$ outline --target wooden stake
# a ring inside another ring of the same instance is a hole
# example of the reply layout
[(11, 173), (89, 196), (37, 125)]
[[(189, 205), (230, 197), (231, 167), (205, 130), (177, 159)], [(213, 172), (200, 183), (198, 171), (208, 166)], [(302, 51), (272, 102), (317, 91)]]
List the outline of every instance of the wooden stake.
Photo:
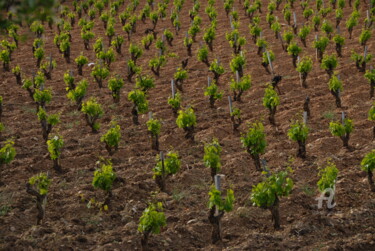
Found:
[(271, 175), (269, 169), (267, 167), (267, 163), (266, 159), (261, 159), (261, 163), (263, 171), (267, 174), (265, 174), (267, 178), (268, 177)]
[[(370, 24), (370, 19), (369, 10), (366, 11), (367, 21), (368, 19)], [(367, 24), (366, 27), (367, 29)]]
[(284, 41), (282, 37), (280, 32), (278, 32), (278, 36), (280, 39), (283, 51), (284, 49), (285, 51), (284, 42)]
[[(214, 177), (215, 187), (217, 190), (221, 192), (221, 176), (220, 174), (216, 174)], [(215, 216), (218, 216), (219, 215), (219, 211), (217, 206), (215, 206)]]
[(303, 113), (303, 120), (304, 124), (307, 124), (308, 119), (307, 116), (308, 118), (307, 113), (305, 110)]
[(53, 70), (52, 69), (52, 54), (50, 54), (49, 68), (49, 71)]
[(214, 176), (215, 186), (215, 188), (220, 191), (221, 191), (221, 176), (223, 175), (217, 174)]
[(228, 96), (229, 107), (230, 113), (231, 115), (233, 113), (233, 109), (232, 104), (231, 96)]
[(162, 163), (162, 179), (164, 180), (165, 169), (164, 162), (164, 155), (163, 151), (160, 151), (160, 159)]
[(266, 51), (267, 56), (269, 64), (271, 71), (272, 76), (274, 76), (274, 74), (272, 62), (270, 56), (269, 51)]
[[(301, 72), (299, 72), (299, 76), (301, 85), (302, 85), (302, 76)], [(297, 60), (297, 66), (300, 62), (300, 58), (298, 55)]]
[(171, 82), (172, 98), (175, 98), (175, 88), (174, 79), (172, 79)]
[[(316, 47), (316, 58), (318, 61), (318, 50)], [(315, 37), (315, 41), (318, 41), (318, 36), (316, 33)]]

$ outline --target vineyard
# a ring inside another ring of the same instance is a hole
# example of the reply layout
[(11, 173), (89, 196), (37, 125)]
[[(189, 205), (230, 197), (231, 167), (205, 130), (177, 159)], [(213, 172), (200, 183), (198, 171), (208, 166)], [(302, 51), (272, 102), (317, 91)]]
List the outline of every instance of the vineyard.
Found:
[(53, 15), (43, 15), (44, 19), (16, 24), (15, 13), (2, 11), (11, 22), (0, 35), (0, 184), (0, 250), (59, 249), (130, 250), (375, 250), (375, 188), (373, 177), (375, 166), (375, 112), (374, 93), (375, 83), (374, 54), (375, 0), (61, 0)]

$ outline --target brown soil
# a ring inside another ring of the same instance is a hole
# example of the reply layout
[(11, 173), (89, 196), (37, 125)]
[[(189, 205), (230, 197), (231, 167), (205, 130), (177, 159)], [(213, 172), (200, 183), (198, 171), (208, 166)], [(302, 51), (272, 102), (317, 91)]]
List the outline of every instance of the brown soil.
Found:
[[(148, 115), (141, 115), (139, 127), (132, 124), (131, 109), (132, 105), (127, 99), (127, 94), (135, 84), (127, 82), (121, 92), (121, 103), (114, 105), (108, 88), (99, 89), (90, 73), (90, 68), (85, 65), (83, 77), (90, 81), (87, 98), (93, 96), (104, 106), (105, 114), (101, 120), (100, 134), (93, 134), (81, 114), (66, 97), (63, 73), (72, 68), (79, 81), (74, 59), (82, 52), (94, 63), (95, 57), (93, 51), (84, 49), (79, 26), (75, 24), (72, 34), (71, 64), (66, 64), (53, 43), (54, 31), (47, 28), (44, 36), (46, 55), (52, 54), (58, 65), (45, 85), (53, 90), (53, 101), (46, 106), (49, 113), (61, 113), (61, 122), (52, 134), (59, 132), (66, 142), (60, 162), (65, 173), (59, 174), (55, 172), (42, 136), (34, 104), (25, 90), (18, 86), (11, 72), (0, 72), (0, 92), (4, 99), (4, 111), (2, 121), (7, 127), (0, 140), (14, 137), (17, 154), (16, 160), (1, 169), (0, 206), (9, 208), (6, 215), (0, 217), (0, 246), (1, 250), (58, 249), (139, 250), (141, 236), (137, 231), (138, 221), (148, 201), (160, 201), (164, 204), (167, 224), (160, 235), (152, 235), (149, 243), (152, 250), (295, 250), (375, 250), (375, 194), (370, 192), (365, 173), (358, 167), (364, 155), (373, 149), (372, 130), (373, 124), (367, 120), (367, 113), (373, 101), (369, 99), (369, 84), (350, 59), (351, 51), (363, 51), (358, 41), (367, 8), (361, 0), (361, 21), (353, 33), (353, 39), (349, 40), (344, 23), (352, 9), (346, 4), (345, 17), (340, 26), (346, 40), (338, 70), (344, 83), (342, 97), (343, 109), (336, 109), (334, 97), (329, 93), (327, 85), (328, 77), (314, 58), (314, 69), (307, 79), (308, 89), (300, 87), (298, 73), (293, 69), (291, 57), (284, 51), (265, 21), (266, 3), (262, 7), (261, 21), (264, 35), (276, 56), (274, 64), (275, 72), (282, 75), (280, 105), (276, 113), (276, 128), (267, 121), (268, 112), (262, 105), (265, 84), (272, 79), (261, 65), (261, 58), (256, 55), (257, 48), (252, 42), (248, 28), (249, 21), (240, 6), (239, 1), (235, 1), (235, 9), (239, 11), (241, 23), (240, 31), (248, 40), (243, 49), (248, 57), (244, 72), (251, 74), (253, 82), (251, 89), (243, 94), (242, 103), (234, 102), (235, 106), (241, 109), (244, 122), (240, 128), (241, 133), (246, 131), (248, 122), (264, 121), (267, 137), (267, 152), (262, 157), (266, 159), (272, 172), (284, 169), (292, 156), (294, 172), (290, 175), (296, 184), (291, 195), (281, 199), (280, 210), (282, 230), (273, 230), (270, 211), (251, 206), (249, 198), (252, 187), (264, 178), (256, 171), (251, 158), (242, 147), (239, 134), (232, 133), (227, 101), (230, 79), (234, 77), (229, 68), (232, 50), (225, 38), (225, 33), (230, 30), (229, 18), (225, 14), (222, 1), (217, 0), (218, 22), (217, 37), (214, 43), (214, 52), (209, 55), (211, 61), (218, 56), (227, 70), (220, 80), (219, 88), (226, 94), (214, 109), (209, 108), (209, 99), (202, 94), (210, 74), (206, 65), (197, 61), (195, 52), (188, 65), (189, 79), (184, 83), (183, 106), (192, 105), (195, 109), (198, 123), (194, 142), (184, 138), (184, 132), (176, 126), (175, 118), (167, 102), (170, 92), (170, 82), (176, 69), (188, 55), (182, 41), (190, 24), (188, 12), (192, 7), (192, 1), (186, 1), (180, 14), (181, 30), (175, 37), (172, 47), (168, 46), (168, 52), (177, 54), (177, 58), (169, 58), (166, 66), (162, 68), (160, 77), (156, 77), (156, 87), (149, 92), (148, 98), (151, 112), (163, 121), (160, 143), (161, 149), (165, 151), (173, 149), (179, 152), (182, 162), (182, 170), (167, 181), (167, 193), (159, 193), (151, 174), (157, 152), (152, 151), (146, 125)], [(211, 226), (208, 220), (208, 193), (211, 183), (210, 171), (203, 166), (203, 144), (217, 137), (222, 147), (222, 172), (225, 176), (224, 186), (233, 188), (236, 199), (234, 211), (225, 214), (222, 220), (223, 243), (211, 245)], [(91, 183), (98, 156), (109, 156), (99, 138), (109, 127), (112, 117), (121, 125), (123, 137), (119, 151), (112, 157), (115, 171), (123, 180), (114, 183), (113, 198), (107, 212), (102, 212), (81, 202), (78, 194), (104, 201), (104, 193), (94, 189)], [(316, 209), (318, 167), (324, 165), (328, 158), (332, 159), (340, 171), (337, 184), (336, 207), (331, 211)], [(296, 159), (297, 144), (288, 139), (287, 132), (291, 120), (302, 110), (304, 99), (309, 94), (311, 101), (311, 115), (306, 160)], [(49, 191), (45, 218), (42, 225), (36, 226), (36, 209), (34, 199), (26, 192), (25, 185), (28, 179), (39, 172), (49, 172), (52, 182)], [(331, 136), (328, 127), (330, 114), (338, 120), (342, 110), (353, 120), (356, 127), (350, 138), (351, 151), (343, 149), (341, 139)], [(32, 57), (31, 47), (34, 35), (23, 29), (19, 32), (29, 37), (15, 52), (10, 67), (20, 64), (24, 77), (31, 77), (36, 70), (36, 60)], [(118, 54), (110, 72), (126, 77), (126, 63), (128, 43), (126, 39), (122, 56)], [(138, 61), (144, 73), (152, 75), (147, 63), (157, 52), (154, 45)], [(153, 26), (148, 19), (144, 25), (140, 20), (131, 42), (139, 44), (145, 30)], [(314, 57), (315, 52), (311, 45), (315, 34), (310, 34), (302, 54)], [(102, 22), (96, 17), (95, 34), (106, 42)], [(157, 24), (158, 37), (165, 28), (175, 31), (167, 18)], [(205, 11), (206, 1), (201, 1), (202, 30), (210, 25)], [(302, 22), (302, 10), (296, 1), (295, 5), (298, 21)], [(282, 7), (275, 13), (283, 24)], [(371, 38), (368, 52), (373, 52), (375, 41)], [(126, 35), (117, 22), (116, 33)], [(330, 43), (327, 53), (334, 53), (334, 44)], [(198, 42), (193, 44), (193, 53), (200, 47)], [(334, 24), (334, 11), (327, 16)], [(201, 41), (203, 32), (199, 32), (196, 40)], [(138, 12), (146, 1), (142, 0)]]

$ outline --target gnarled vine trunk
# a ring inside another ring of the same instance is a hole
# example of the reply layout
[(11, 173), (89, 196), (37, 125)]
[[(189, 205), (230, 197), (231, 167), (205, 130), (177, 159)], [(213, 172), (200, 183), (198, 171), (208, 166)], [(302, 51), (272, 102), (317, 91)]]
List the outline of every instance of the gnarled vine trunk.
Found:
[(269, 111), (270, 111), (269, 116), (269, 120), (272, 125), (276, 125), (275, 120), (276, 107), (272, 107), (274, 108), (270, 108)]
[(298, 141), (298, 146), (297, 157), (299, 157), (303, 159), (306, 158), (306, 145), (304, 141)]
[(136, 106), (133, 106), (132, 111), (132, 118), (133, 122), (135, 125), (139, 125), (138, 117), (138, 113), (137, 108)]
[(186, 139), (189, 139), (194, 140), (194, 126), (189, 126), (191, 127), (185, 127), (184, 129), (186, 133), (185, 136)]
[(369, 169), (368, 171), (368, 180), (370, 187), (371, 191), (374, 192), (375, 192), (375, 187), (373, 179), (373, 174)]
[(221, 210), (218, 215), (215, 216), (215, 211), (216, 211), (215, 207), (212, 207), (210, 210), (208, 218), (212, 226), (212, 243), (214, 244), (222, 240), (221, 235), (221, 219), (224, 214), (223, 210), (222, 212)]
[(343, 142), (343, 146), (349, 149), (349, 143), (350, 135), (351, 134), (347, 133), (345, 135), (341, 137), (341, 138)]
[(232, 126), (234, 132), (236, 132), (237, 131), (239, 126), (241, 125), (242, 121), (242, 119), (241, 118), (237, 118), (237, 121), (235, 116), (231, 116)]
[(150, 233), (150, 231), (146, 231), (145, 233), (144, 231), (141, 241), (142, 251), (146, 251), (150, 250), (148, 248), (148, 241)]
[(259, 154), (252, 154), (249, 149), (247, 151), (250, 155), (252, 158), (257, 171), (262, 171), (260, 160)]
[(26, 192), (30, 194), (31, 195), (36, 197), (36, 205), (38, 210), (37, 221), (37, 225), (41, 225), (40, 224), (43, 219), (45, 215), (45, 208), (47, 197), (46, 193), (45, 195), (42, 195), (38, 193), (38, 192), (33, 189), (29, 183), (27, 183), (26, 186)]
[(275, 201), (271, 207), (270, 206), (270, 210), (272, 215), (272, 220), (274, 223), (274, 229), (276, 230), (280, 229), (280, 223), (279, 206), (279, 200), (277, 194), (275, 200)]

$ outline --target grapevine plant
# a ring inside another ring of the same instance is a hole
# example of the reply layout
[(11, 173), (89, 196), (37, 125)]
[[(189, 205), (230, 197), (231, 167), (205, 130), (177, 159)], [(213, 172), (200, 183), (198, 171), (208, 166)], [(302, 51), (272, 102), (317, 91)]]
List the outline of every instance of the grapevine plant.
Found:
[(52, 70), (56, 68), (57, 66), (57, 64), (55, 60), (52, 60), (52, 57), (50, 56), (48, 61), (43, 61), (41, 64), (40, 68), (43, 72), (45, 77), (49, 80), (52, 79), (51, 73), (52, 75)]
[(363, 55), (355, 52), (356, 51), (352, 51), (351, 58), (355, 63), (356, 66), (360, 73), (361, 72), (365, 72), (366, 70), (366, 65), (372, 58), (372, 54), (368, 53), (366, 54), (365, 52)]
[(265, 94), (263, 98), (263, 106), (269, 109), (269, 120), (272, 125), (275, 125), (275, 115), (277, 106), (281, 103), (280, 102), (279, 97), (277, 93), (271, 85), (267, 85), (269, 86), (265, 89)]
[(64, 145), (64, 141), (62, 137), (58, 135), (56, 135), (47, 141), (47, 145), (50, 156), (50, 157), (53, 161), (54, 165), (53, 164), (54, 169), (58, 172), (61, 172), (61, 168), (60, 161), (61, 151)]
[(37, 225), (41, 225), (40, 224), (43, 219), (45, 215), (45, 208), (47, 201), (47, 199), (48, 189), (51, 183), (51, 180), (46, 173), (40, 173), (30, 178), (26, 185), (26, 192), (30, 194), (31, 195), (36, 197), (36, 205), (38, 210), (37, 221)]
[(164, 156), (162, 152), (159, 156), (158, 154), (156, 159), (157, 163), (154, 169), (153, 170), (154, 175), (153, 178), (154, 178), (156, 183), (159, 187), (162, 192), (166, 192), (166, 186), (165, 182), (167, 178), (168, 177), (175, 174), (180, 170), (181, 166), (181, 162), (179, 158), (179, 156), (177, 152), (176, 152), (171, 151), (167, 153), (165, 157)]
[(330, 189), (335, 190), (335, 186), (337, 179), (337, 178), (339, 171), (334, 163), (330, 161), (328, 161), (326, 167), (321, 169), (320, 170), (318, 174), (318, 175), (320, 178), (317, 183), (318, 188), (321, 193), (324, 192), (326, 192), (326, 189)]
[(150, 59), (149, 63), (149, 67), (151, 67), (151, 71), (157, 76), (160, 76), (160, 68), (164, 66), (166, 63), (166, 56), (162, 55), (158, 56), (157, 56), (151, 59)]
[(108, 82), (108, 87), (112, 94), (112, 96), (114, 103), (119, 103), (120, 101), (120, 93), (122, 86), (123, 88), (124, 82), (124, 81), (120, 76), (116, 75), (116, 76), (109, 79)]
[(178, 116), (176, 120), (176, 123), (178, 127), (184, 129), (185, 133), (186, 133), (185, 138), (189, 138), (193, 140), (194, 140), (194, 129), (196, 125), (196, 116), (194, 112), (193, 108), (189, 107), (184, 110), (180, 110), (178, 113)]
[(148, 131), (151, 137), (151, 143), (152, 149), (159, 151), (159, 136), (161, 128), (161, 123), (158, 119), (150, 118), (146, 123)]
[(230, 63), (230, 67), (233, 73), (239, 72), (238, 73), (240, 78), (241, 77), (243, 76), (243, 69), (245, 65), (246, 61), (246, 59), (242, 52), (238, 55), (234, 55)]
[(141, 242), (143, 251), (148, 249), (148, 242), (150, 234), (159, 234), (161, 230), (162, 227), (166, 226), (166, 218), (163, 211), (162, 203), (158, 203), (154, 204), (150, 204), (143, 212), (141, 217), (140, 218), (138, 226), (138, 231), (142, 234), (142, 238)]
[(38, 116), (38, 120), (40, 121), (42, 129), (42, 133), (43, 139), (47, 142), (49, 134), (54, 126), (60, 122), (60, 119), (58, 114), (54, 114), (48, 115), (46, 111), (41, 107), (39, 107), (37, 115)]
[[(368, 113), (368, 120), (373, 121), (375, 121), (375, 104), (374, 102), (370, 109)], [(373, 126), (373, 139), (375, 139), (375, 126)]]
[(106, 198), (104, 203), (104, 206), (108, 206), (109, 203), (112, 196), (112, 189), (113, 183), (116, 179), (116, 175), (113, 169), (111, 161), (107, 160), (105, 160), (103, 164), (100, 160), (98, 164), (101, 164), (101, 168), (96, 170), (95, 169), (94, 176), (92, 182), (92, 184), (94, 188), (103, 190), (106, 194)]
[(22, 85), (21, 69), (19, 65), (15, 66), (12, 70), (13, 75), (16, 77), (16, 82), (18, 85)]
[[(14, 141), (10, 140), (6, 140), (4, 146), (0, 148), (0, 168), (4, 167), (3, 166), (3, 165), (11, 163), (14, 159), (16, 155), (16, 151), (14, 147)], [(1, 179), (0, 182), (1, 184)]]
[(347, 118), (343, 118), (345, 119), (341, 122), (330, 122), (329, 127), (330, 131), (333, 136), (338, 136), (342, 140), (343, 144), (344, 147), (349, 148), (349, 144), (350, 134), (353, 130), (354, 128), (352, 120)]
[(331, 93), (335, 98), (336, 100), (336, 104), (337, 108), (341, 108), (341, 93), (343, 89), (343, 85), (341, 80), (335, 75), (332, 75), (332, 76), (329, 81), (328, 86)]
[[(268, 73), (271, 73), (268, 68), (271, 63), (272, 65), (272, 63), (275, 59), (275, 55), (273, 51), (269, 50), (268, 51), (264, 51), (262, 55), (262, 65)], [(272, 62), (269, 62), (270, 61)]]
[(316, 49), (319, 62), (321, 63), (323, 58), (323, 55), (329, 43), (329, 38), (327, 37), (322, 37), (314, 41), (313, 46)]
[(307, 88), (306, 80), (307, 80), (308, 73), (312, 70), (313, 62), (311, 58), (309, 57), (304, 57), (297, 63), (297, 67), (296, 70), (300, 73), (301, 79), (301, 83), (302, 87)]
[(133, 102), (132, 114), (133, 118), (133, 122), (135, 125), (139, 125), (138, 116), (138, 114), (143, 114), (147, 112), (148, 110), (148, 102), (146, 98), (146, 96), (144, 92), (138, 89), (136, 89), (128, 93), (128, 100)]
[(365, 76), (365, 78), (369, 81), (370, 85), (370, 98), (373, 98), (374, 97), (375, 81), (375, 69), (370, 69), (372, 70), (367, 70), (364, 76)]
[(84, 65), (88, 63), (88, 58), (81, 53), (80, 56), (78, 56), (75, 60), (76, 64), (77, 64), (78, 73), (81, 77), (82, 75), (82, 69)]
[(147, 93), (150, 89), (155, 87), (154, 79), (151, 77), (147, 75), (141, 76), (141, 75), (137, 77), (136, 83), (136, 87), (141, 89), (143, 92)]
[(288, 135), (290, 139), (297, 142), (298, 143), (298, 147), (297, 156), (302, 158), (306, 158), (306, 142), (309, 130), (309, 129), (305, 123), (302, 123), (298, 120), (291, 124), (289, 131), (288, 129)]
[(219, 80), (219, 78), (223, 73), (224, 75), (225, 70), (223, 66), (220, 64), (219, 60), (215, 59), (210, 65), (209, 69), (214, 75), (214, 79), (217, 84)]
[(107, 67), (100, 64), (96, 64), (93, 69), (91, 73), (91, 76), (94, 77), (94, 78), (97, 83), (100, 89), (101, 88), (103, 87), (103, 80), (104, 80), (108, 77), (110, 73)]
[(213, 139), (211, 143), (206, 143), (204, 147), (204, 155), (203, 160), (206, 167), (210, 168), (212, 180), (214, 183), (214, 178), (217, 173), (219, 172), (221, 167), (220, 156), (222, 149), (217, 139)]
[(336, 34), (333, 38), (334, 43), (335, 41), (335, 46), (336, 52), (338, 56), (338, 57), (342, 57), (342, 47), (344, 46), (345, 42), (345, 38), (342, 36), (338, 34)]
[(290, 43), (288, 47), (287, 48), (288, 54), (292, 56), (293, 64), (294, 68), (298, 67), (297, 66), (297, 59), (299, 54), (301, 53), (302, 49), (303, 48), (299, 47), (296, 43)]
[(239, 108), (233, 107), (232, 108), (232, 112), (231, 110), (230, 114), (232, 125), (233, 131), (236, 132), (237, 132), (239, 127), (242, 123), (241, 112)]
[[(210, 210), (208, 218), (212, 226), (212, 243), (214, 244), (222, 240), (221, 233), (221, 219), (225, 212), (229, 212), (233, 210), (234, 206), (234, 199), (235, 201), (234, 193), (232, 189), (228, 189), (226, 192), (226, 197), (222, 199), (222, 192), (213, 186), (212, 186), (209, 192), (209, 201), (208, 206)], [(216, 210), (219, 213), (215, 214)]]
[(292, 179), (288, 177), (288, 171), (282, 171), (277, 173), (273, 174), (265, 179), (264, 181), (259, 183), (255, 186), (253, 186), (251, 194), (251, 200), (255, 206), (266, 209), (270, 210), (272, 215), (272, 219), (274, 222), (274, 229), (280, 229), (280, 219), (279, 208), (280, 198), (286, 196), (290, 194), (292, 190), (294, 185)]
[(223, 95), (223, 93), (219, 91), (218, 86), (213, 82), (211, 82), (209, 86), (205, 88), (204, 95), (209, 97), (210, 105), (211, 108), (213, 108), (215, 107), (215, 103), (216, 101), (221, 99)]
[(361, 162), (361, 169), (367, 173), (368, 177), (368, 181), (372, 192), (375, 192), (375, 187), (373, 179), (373, 171), (375, 168), (375, 150), (370, 151), (372, 152), (367, 153)]
[(242, 135), (241, 140), (243, 147), (245, 148), (247, 153), (249, 153), (253, 160), (256, 168), (256, 170), (261, 171), (260, 154), (264, 154), (265, 153), (266, 145), (266, 136), (264, 131), (264, 127), (262, 123), (258, 122), (259, 123), (255, 123), (251, 124), (246, 134)]
[(182, 85), (185, 79), (186, 80), (188, 78), (188, 74), (187, 70), (183, 69), (184, 68), (179, 67), (175, 73), (174, 75), (175, 83), (176, 87), (181, 91), (183, 91)]
[(244, 91), (250, 89), (252, 81), (251, 78), (251, 76), (249, 74), (244, 76), (239, 79), (234, 80), (233, 78), (231, 81), (230, 88), (233, 92), (233, 97), (234, 101), (241, 101), (241, 97)]
[(96, 121), (103, 116), (104, 112), (100, 104), (98, 103), (97, 102), (95, 98), (91, 98), (82, 104), (82, 108), (81, 110), (85, 117), (87, 123), (91, 128), (93, 133), (97, 133), (100, 127), (100, 124)]
[(168, 103), (171, 107), (173, 111), (174, 114), (177, 115), (178, 111), (181, 107), (182, 98), (180, 93), (178, 92), (173, 96), (168, 98)]
[(120, 139), (121, 141), (121, 131), (120, 124), (119, 126), (116, 122), (112, 121), (111, 124), (111, 126), (105, 134), (101, 136), (100, 141), (105, 143), (105, 147), (110, 156), (111, 156), (118, 150)]
[(334, 71), (337, 67), (338, 65), (338, 61), (335, 54), (331, 54), (333, 55), (324, 55), (323, 60), (322, 58), (321, 68), (325, 70), (329, 76), (330, 77), (332, 76)]
[(65, 75), (64, 76), (64, 80), (66, 76), (66, 81), (68, 85), (67, 89), (68, 91), (67, 96), (71, 101), (75, 102), (78, 110), (81, 110), (82, 108), (82, 103), (83, 99), (86, 95), (86, 91), (88, 87), (88, 81), (85, 79), (84, 79), (79, 82), (78, 82), (76, 86), (73, 84), (74, 80), (74, 79), (71, 75), (67, 74)]

